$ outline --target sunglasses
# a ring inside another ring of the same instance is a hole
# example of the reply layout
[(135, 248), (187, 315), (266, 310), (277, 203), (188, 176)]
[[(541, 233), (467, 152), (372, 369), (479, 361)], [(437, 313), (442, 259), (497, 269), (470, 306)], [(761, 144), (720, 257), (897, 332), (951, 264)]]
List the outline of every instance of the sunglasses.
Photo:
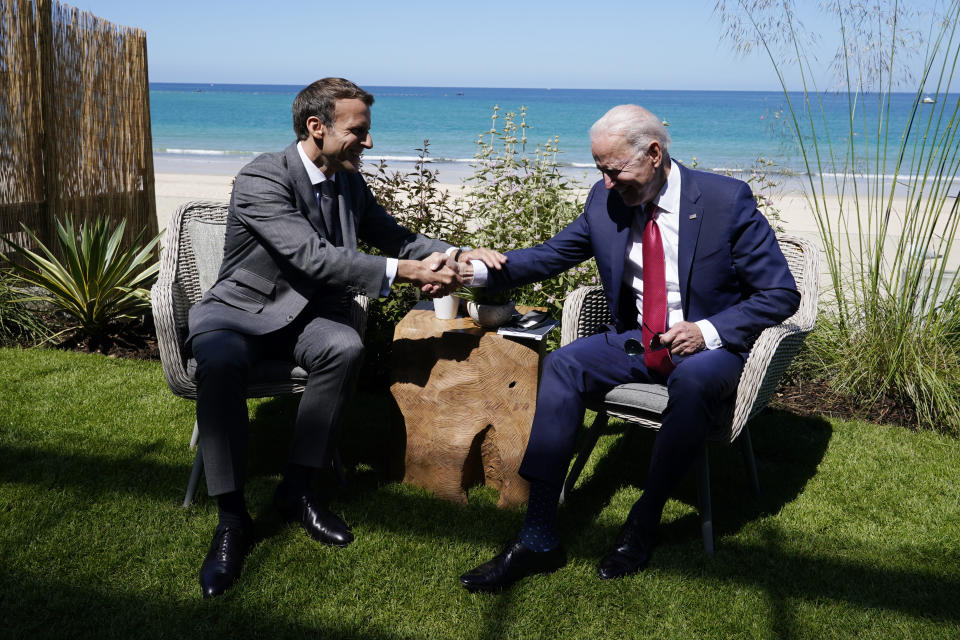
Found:
[[(644, 345), (641, 341), (634, 338), (630, 338), (625, 341), (623, 345), (623, 349), (626, 354), (630, 356), (638, 356), (646, 351), (653, 352), (667, 348), (659, 339), (663, 332), (655, 332), (643, 321), (642, 326), (653, 334), (649, 345)], [(609, 345), (609, 338), (607, 338), (608, 343)]]

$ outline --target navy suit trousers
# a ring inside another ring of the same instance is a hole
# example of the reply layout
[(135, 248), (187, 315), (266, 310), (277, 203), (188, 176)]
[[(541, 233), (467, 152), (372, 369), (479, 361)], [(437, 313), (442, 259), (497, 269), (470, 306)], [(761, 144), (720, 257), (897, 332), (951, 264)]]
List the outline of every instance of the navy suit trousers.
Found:
[[(555, 487), (562, 486), (574, 450), (576, 435), (583, 422), (586, 404), (600, 399), (615, 386), (629, 382), (664, 383), (662, 377), (647, 370), (641, 356), (628, 356), (622, 348), (628, 338), (640, 339), (640, 329), (620, 333), (608, 332), (579, 339), (549, 354), (544, 361), (536, 410), (529, 441), (519, 473), (528, 480), (543, 482)], [(721, 348), (702, 351), (686, 357), (673, 357), (677, 365), (666, 382), (669, 396), (661, 427), (657, 435), (644, 488), (644, 501), (648, 506), (649, 526), (657, 525), (664, 504), (692, 464), (704, 445), (711, 426), (728, 414), (744, 364), (744, 355)]]

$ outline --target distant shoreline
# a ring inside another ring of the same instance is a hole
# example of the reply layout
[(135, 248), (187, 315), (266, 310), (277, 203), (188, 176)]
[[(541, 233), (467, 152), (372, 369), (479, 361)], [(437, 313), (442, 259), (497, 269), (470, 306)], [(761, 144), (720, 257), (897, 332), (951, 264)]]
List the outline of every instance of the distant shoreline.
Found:
[[(235, 176), (241, 168), (254, 159), (260, 153), (172, 153), (158, 152), (153, 155), (155, 173), (206, 176)], [(459, 188), (464, 180), (473, 174), (472, 159), (464, 159), (453, 162), (433, 159), (427, 165), (428, 170), (437, 173), (438, 183)], [(779, 195), (803, 195), (808, 180), (802, 175), (790, 172), (773, 170), (767, 173), (768, 177), (778, 185), (774, 190)], [(560, 171), (570, 181), (584, 188), (590, 188), (600, 177), (593, 166), (561, 166)], [(416, 163), (414, 158), (384, 157), (389, 172), (409, 173), (415, 169)], [(709, 168), (698, 165), (697, 169), (727, 174), (746, 181), (750, 172), (736, 169)], [(841, 175), (833, 173), (823, 173), (826, 192), (830, 195), (836, 194), (835, 181)], [(364, 157), (364, 170), (370, 171), (379, 164), (380, 156)], [(872, 175), (858, 175), (857, 180), (876, 182), (878, 176)], [(893, 176), (883, 176), (884, 188), (888, 188)], [(898, 186), (898, 192), (904, 191), (906, 187)]]

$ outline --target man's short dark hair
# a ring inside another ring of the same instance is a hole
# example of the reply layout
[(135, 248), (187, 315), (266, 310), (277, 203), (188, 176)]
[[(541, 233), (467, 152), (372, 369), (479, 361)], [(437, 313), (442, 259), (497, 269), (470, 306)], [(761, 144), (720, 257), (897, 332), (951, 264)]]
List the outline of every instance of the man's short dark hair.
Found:
[(335, 104), (337, 100), (346, 99), (361, 99), (369, 108), (374, 102), (374, 96), (348, 80), (341, 78), (324, 78), (314, 82), (300, 91), (293, 102), (293, 124), (294, 130), (299, 140), (306, 140), (309, 136), (306, 124), (307, 119), (314, 116), (318, 117), (321, 122), (328, 127), (332, 125), (335, 113)]

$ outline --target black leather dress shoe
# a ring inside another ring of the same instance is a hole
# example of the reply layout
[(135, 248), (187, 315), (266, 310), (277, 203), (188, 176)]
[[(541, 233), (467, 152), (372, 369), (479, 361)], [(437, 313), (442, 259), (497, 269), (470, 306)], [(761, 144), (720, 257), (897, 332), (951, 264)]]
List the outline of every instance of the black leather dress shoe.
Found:
[(310, 493), (303, 493), (292, 495), (278, 489), (275, 495), (275, 501), (278, 509), (285, 522), (299, 522), (313, 539), (325, 544), (340, 547), (347, 547), (355, 538), (346, 523), (322, 504), (316, 496)]
[(204, 560), (200, 570), (199, 576), (203, 597), (208, 598), (220, 596), (234, 584), (241, 572), (243, 563), (250, 546), (252, 539), (251, 530), (242, 527), (218, 525), (214, 533), (210, 548)]
[(651, 558), (656, 536), (646, 532), (639, 526), (628, 520), (623, 526), (612, 549), (601, 559), (598, 565), (598, 574), (601, 579), (611, 579), (623, 577), (644, 570)]
[(517, 537), (507, 545), (501, 553), (489, 561), (462, 575), (459, 582), (470, 592), (497, 592), (507, 588), (517, 581), (527, 576), (542, 573), (551, 573), (566, 564), (566, 553), (562, 546), (545, 552), (536, 552), (525, 546)]

